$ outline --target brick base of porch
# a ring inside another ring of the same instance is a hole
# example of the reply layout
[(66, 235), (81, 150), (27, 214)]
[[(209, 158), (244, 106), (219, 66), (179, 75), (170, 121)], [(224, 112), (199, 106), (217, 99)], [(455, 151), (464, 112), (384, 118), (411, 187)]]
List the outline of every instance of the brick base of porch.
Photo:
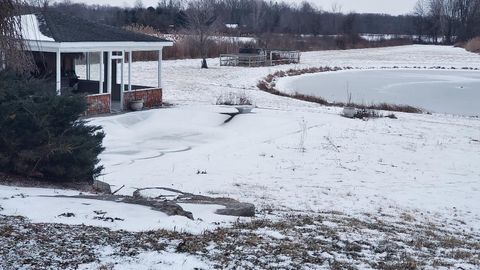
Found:
[[(141, 89), (134, 91), (128, 92), (124, 92), (124, 104), (123, 109), (128, 111), (130, 101), (135, 100), (144, 99), (144, 108), (154, 108), (162, 106), (163, 102), (162, 101), (163, 93), (161, 88), (152, 88), (150, 89)], [(87, 95), (86, 98), (88, 106), (87, 110), (85, 113), (86, 116), (91, 116), (110, 113), (111, 111), (111, 94), (103, 94)]]
[(162, 97), (163, 93), (161, 88), (153, 88), (149, 89), (140, 89), (135, 91), (125, 92), (124, 93), (124, 110), (128, 110), (130, 101), (143, 99), (144, 101), (144, 108), (153, 108), (162, 106)]
[(110, 113), (111, 101), (111, 95), (109, 94), (97, 94), (95, 95), (90, 95), (86, 96), (86, 98), (88, 106), (87, 110), (85, 114), (88, 116), (103, 114)]

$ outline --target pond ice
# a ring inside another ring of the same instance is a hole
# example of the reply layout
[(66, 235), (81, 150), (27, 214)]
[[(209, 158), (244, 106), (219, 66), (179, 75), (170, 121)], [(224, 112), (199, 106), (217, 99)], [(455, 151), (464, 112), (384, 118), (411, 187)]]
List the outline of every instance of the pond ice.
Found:
[(295, 92), (322, 97), (329, 101), (346, 102), (348, 93), (352, 93), (352, 101), (356, 103), (367, 104), (385, 102), (395, 104), (411, 105), (425, 109), (432, 112), (465, 115), (480, 115), (480, 72), (476, 71), (442, 70), (355, 70), (351, 71), (344, 71), (312, 74), (280, 79), (279, 88), (289, 92)]

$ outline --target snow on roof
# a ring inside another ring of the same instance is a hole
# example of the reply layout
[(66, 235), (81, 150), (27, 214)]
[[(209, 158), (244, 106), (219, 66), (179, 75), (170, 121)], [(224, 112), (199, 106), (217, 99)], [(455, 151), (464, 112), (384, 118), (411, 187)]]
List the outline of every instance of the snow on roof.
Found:
[(44, 35), (40, 30), (40, 24), (36, 15), (34, 14), (29, 14), (25, 15), (21, 15), (20, 17), (21, 33), (23, 38), (27, 40), (47, 41), (51, 41), (54, 42), (55, 40), (51, 37)]
[(170, 42), (170, 41), (156, 37), (134, 32), (92, 21), (87, 20), (52, 10), (44, 10), (35, 14), (21, 15), (21, 22), (23, 38), (27, 40), (39, 41), (68, 42)]

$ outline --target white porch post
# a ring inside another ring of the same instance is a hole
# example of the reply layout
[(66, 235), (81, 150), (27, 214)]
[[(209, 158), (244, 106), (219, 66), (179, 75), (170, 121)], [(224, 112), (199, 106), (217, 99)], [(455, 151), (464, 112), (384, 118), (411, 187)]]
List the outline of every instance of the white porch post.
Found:
[(56, 94), (60, 96), (61, 94), (61, 54), (59, 48), (56, 52)]
[(112, 51), (108, 51), (107, 64), (107, 91), (110, 95), (112, 91)]
[(86, 52), (86, 79), (89, 80), (90, 80), (91, 75), (90, 68), (91, 70), (90, 59), (90, 52)]
[(124, 94), (125, 86), (124, 77), (125, 55), (125, 51), (122, 51), (121, 66), (121, 75), (120, 92), (120, 96), (121, 110), (123, 110), (124, 106)]
[(132, 91), (131, 75), (132, 69), (132, 59), (133, 59), (132, 55), (132, 51), (129, 51), (128, 68), (128, 91)]
[(100, 51), (100, 57), (99, 74), (99, 94), (101, 94), (103, 93), (104, 77), (104, 52), (102, 51)]
[(162, 88), (162, 81), (161, 77), (162, 65), (162, 59), (163, 53), (162, 55), (163, 46), (158, 52), (158, 88)]

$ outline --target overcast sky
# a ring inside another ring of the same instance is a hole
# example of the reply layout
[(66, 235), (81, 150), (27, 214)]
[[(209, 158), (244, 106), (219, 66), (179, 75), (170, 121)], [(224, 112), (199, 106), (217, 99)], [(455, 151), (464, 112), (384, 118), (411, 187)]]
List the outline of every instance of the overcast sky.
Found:
[[(329, 12), (332, 8), (332, 4), (336, 3), (342, 7), (342, 12), (346, 12), (355, 11), (361, 13), (384, 13), (397, 15), (400, 14), (406, 14), (412, 11), (417, 0), (310, 0), (309, 2), (313, 3), (318, 7)], [(82, 2), (90, 4), (106, 4), (118, 6), (133, 6), (136, 0), (118, 0), (114, 1), (110, 0), (72, 0), (75, 2)], [(143, 0), (144, 6), (156, 6), (157, 0)], [(286, 0), (286, 2), (295, 3), (299, 3), (303, 1), (299, 0)]]

